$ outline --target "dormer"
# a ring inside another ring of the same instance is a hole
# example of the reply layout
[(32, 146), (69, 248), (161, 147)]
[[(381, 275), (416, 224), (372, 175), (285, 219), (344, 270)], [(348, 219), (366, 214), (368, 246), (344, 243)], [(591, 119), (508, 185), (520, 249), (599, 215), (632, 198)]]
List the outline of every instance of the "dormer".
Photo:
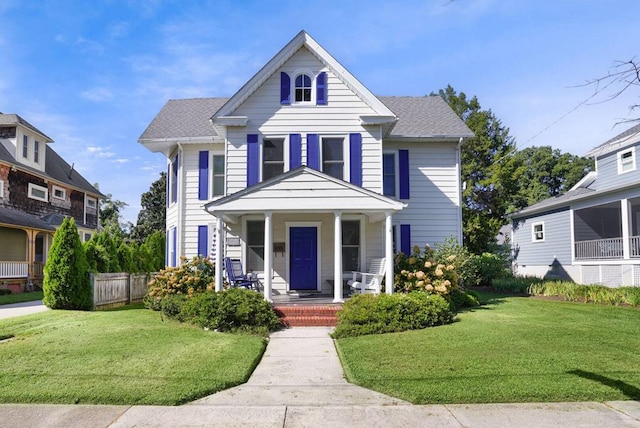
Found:
[(13, 157), (16, 162), (21, 164), (43, 172), (45, 171), (46, 155), (46, 144), (53, 142), (53, 140), (16, 114), (0, 114), (0, 142)]

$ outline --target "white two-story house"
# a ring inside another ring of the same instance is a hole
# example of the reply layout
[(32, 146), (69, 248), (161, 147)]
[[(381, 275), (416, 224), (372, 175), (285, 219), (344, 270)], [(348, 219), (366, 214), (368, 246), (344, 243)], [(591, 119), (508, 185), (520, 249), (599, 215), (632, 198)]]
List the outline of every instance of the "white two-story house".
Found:
[(352, 271), (366, 270), (372, 258), (386, 257), (386, 284), (393, 284), (393, 256), (396, 251), (410, 252), (414, 245), (436, 244), (451, 236), (461, 239), (460, 146), (473, 134), (440, 97), (376, 97), (303, 30), (231, 97), (169, 100), (138, 140), (152, 152), (162, 152), (168, 159), (167, 210), (167, 265), (176, 266), (182, 256), (213, 255), (216, 263), (217, 290), (222, 288), (222, 256), (242, 259), (245, 269), (259, 274), (268, 301), (273, 293), (310, 292), (333, 293), (334, 302), (342, 301), (342, 284)]
[(640, 165), (637, 160), (640, 143), (640, 125), (636, 125), (590, 151), (587, 156), (595, 158), (595, 170), (589, 173), (569, 191), (562, 195), (539, 202), (512, 215), (513, 229), (512, 238), (517, 274), (569, 279), (582, 284), (602, 284), (610, 286), (632, 285), (640, 287)]

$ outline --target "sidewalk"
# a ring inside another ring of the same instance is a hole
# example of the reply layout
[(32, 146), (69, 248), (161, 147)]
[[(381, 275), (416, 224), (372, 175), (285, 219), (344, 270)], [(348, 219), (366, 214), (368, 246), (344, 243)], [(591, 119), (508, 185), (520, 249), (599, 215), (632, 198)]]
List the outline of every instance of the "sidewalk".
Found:
[(0, 424), (4, 427), (290, 427), (555, 427), (561, 426), (602, 427), (640, 427), (640, 402), (635, 401), (568, 403), (546, 403), (415, 406), (401, 400), (346, 383), (332, 340), (328, 335), (331, 329), (322, 327), (290, 328), (273, 334), (262, 360), (246, 384), (220, 392), (185, 405), (175, 407), (145, 406), (25, 405), (0, 405)]
[(41, 300), (36, 301), (32, 301), (5, 305), (0, 305), (0, 319), (12, 318), (18, 316), (27, 315), (48, 310), (50, 310), (45, 306), (44, 306)]

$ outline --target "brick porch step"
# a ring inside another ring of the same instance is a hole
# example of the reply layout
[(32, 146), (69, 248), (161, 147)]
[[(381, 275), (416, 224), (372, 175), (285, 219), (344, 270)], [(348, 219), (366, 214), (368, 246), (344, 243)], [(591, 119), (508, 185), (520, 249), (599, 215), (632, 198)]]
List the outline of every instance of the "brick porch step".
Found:
[(337, 322), (336, 314), (341, 308), (341, 304), (278, 304), (273, 307), (284, 326), (290, 327), (297, 326), (301, 327), (322, 326), (335, 326)]

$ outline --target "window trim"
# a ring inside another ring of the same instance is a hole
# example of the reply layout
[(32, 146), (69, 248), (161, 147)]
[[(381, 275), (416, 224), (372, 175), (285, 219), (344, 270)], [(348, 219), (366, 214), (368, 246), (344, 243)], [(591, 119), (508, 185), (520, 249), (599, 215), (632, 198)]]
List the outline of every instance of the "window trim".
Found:
[(179, 185), (180, 168), (179, 163), (180, 157), (180, 153), (176, 151), (175, 155), (169, 158), (169, 171), (170, 173), (168, 178), (169, 192), (169, 200), (168, 205), (172, 206), (178, 203)]
[(40, 145), (39, 141), (35, 140), (34, 140), (33, 159), (34, 162), (38, 164), (39, 163)]
[[(226, 171), (227, 170), (226, 157), (225, 153), (222, 151), (211, 151), (210, 156), (209, 164), (211, 165), (209, 169), (209, 174), (210, 192), (209, 199), (217, 199), (226, 196), (226, 186), (227, 182)], [(214, 159), (217, 157), (223, 157), (224, 170), (222, 174), (215, 174), (215, 164)], [(216, 177), (221, 177), (223, 182), (223, 192), (220, 196), (215, 194), (215, 183)]]
[[(397, 198), (399, 194), (399, 155), (397, 150), (383, 150), (382, 157), (381, 171), (382, 185), (382, 192), (381, 192), (384, 196), (388, 196)], [(394, 173), (393, 177), (394, 181), (394, 195), (389, 195), (385, 194), (384, 181), (384, 155), (392, 155), (394, 164)]]
[(342, 139), (343, 157), (343, 177), (340, 179), (347, 182), (350, 182), (350, 153), (348, 141), (348, 135), (340, 134), (320, 134), (318, 138), (319, 138), (319, 165), (320, 171), (328, 175), (324, 170), (324, 159), (323, 140), (326, 138), (331, 138), (335, 139), (340, 138)]
[[(85, 209), (88, 213), (93, 214), (97, 214), (98, 210), (98, 202), (97, 198), (89, 197), (91, 196), (86, 196), (85, 201)], [(93, 206), (91, 206), (89, 202), (93, 202)], [(91, 210), (94, 212), (89, 212)]]
[[(541, 222), (536, 222), (531, 224), (532, 242), (534, 243), (541, 242), (545, 242), (546, 238), (545, 224), (544, 221), (539, 221)], [(541, 226), (541, 230), (538, 232), (536, 232), (536, 226)], [(543, 237), (539, 238), (538, 239), (537, 233), (541, 233)]]
[[(248, 240), (248, 222), (261, 222), (264, 229), (264, 217), (257, 215), (250, 215), (245, 218), (243, 225), (243, 249), (242, 253), (243, 261), (243, 266), (247, 274), (251, 270), (248, 262), (248, 253), (250, 246)], [(261, 270), (253, 270), (254, 273), (264, 276), (264, 251), (263, 254), (263, 265)], [(265, 247), (264, 241), (263, 243), (262, 247)], [(263, 249), (266, 251), (266, 248)]]
[[(62, 200), (66, 200), (66, 194), (67, 196), (66, 189), (61, 187), (60, 187), (56, 185), (52, 185), (52, 192), (51, 197), (57, 199)], [(56, 191), (60, 191), (62, 192), (62, 196), (60, 197), (56, 195)]]
[(2, 180), (0, 180), (0, 199), (4, 199), (5, 195), (4, 188), (4, 181)]
[(282, 159), (283, 167), (283, 173), (289, 171), (290, 167), (290, 150), (289, 135), (261, 135), (259, 155), (260, 161), (260, 182), (265, 181), (264, 176), (264, 167), (265, 163), (264, 158), (264, 144), (265, 140), (283, 140), (283, 161)]
[[(29, 183), (28, 186), (28, 196), (29, 198), (45, 202), (49, 202), (49, 191), (48, 187), (45, 187), (37, 185), (33, 183)], [(33, 190), (40, 190), (44, 192), (46, 196), (42, 197), (33, 194)]]
[[(290, 92), (291, 106), (307, 106), (316, 104), (316, 80), (319, 73), (315, 73), (308, 69), (297, 69), (291, 74), (292, 78), (290, 80)], [(306, 75), (310, 78), (311, 82), (310, 90), (311, 92), (309, 101), (296, 101), (296, 78), (301, 75)]]
[[(631, 146), (631, 148), (623, 150), (617, 152), (617, 158), (618, 174), (624, 174), (636, 170), (636, 165), (635, 148)], [(630, 160), (623, 161), (623, 157), (627, 154), (631, 154)], [(632, 166), (628, 169), (624, 169), (625, 165), (629, 165)]]
[[(364, 215), (352, 214), (344, 214), (341, 219), (343, 221), (359, 221), (360, 231), (359, 263), (360, 267), (360, 271), (364, 271), (368, 268), (367, 264), (366, 251), (367, 247), (366, 236), (366, 219)], [(343, 278), (350, 279), (353, 277), (351, 271), (346, 272), (342, 271)]]

